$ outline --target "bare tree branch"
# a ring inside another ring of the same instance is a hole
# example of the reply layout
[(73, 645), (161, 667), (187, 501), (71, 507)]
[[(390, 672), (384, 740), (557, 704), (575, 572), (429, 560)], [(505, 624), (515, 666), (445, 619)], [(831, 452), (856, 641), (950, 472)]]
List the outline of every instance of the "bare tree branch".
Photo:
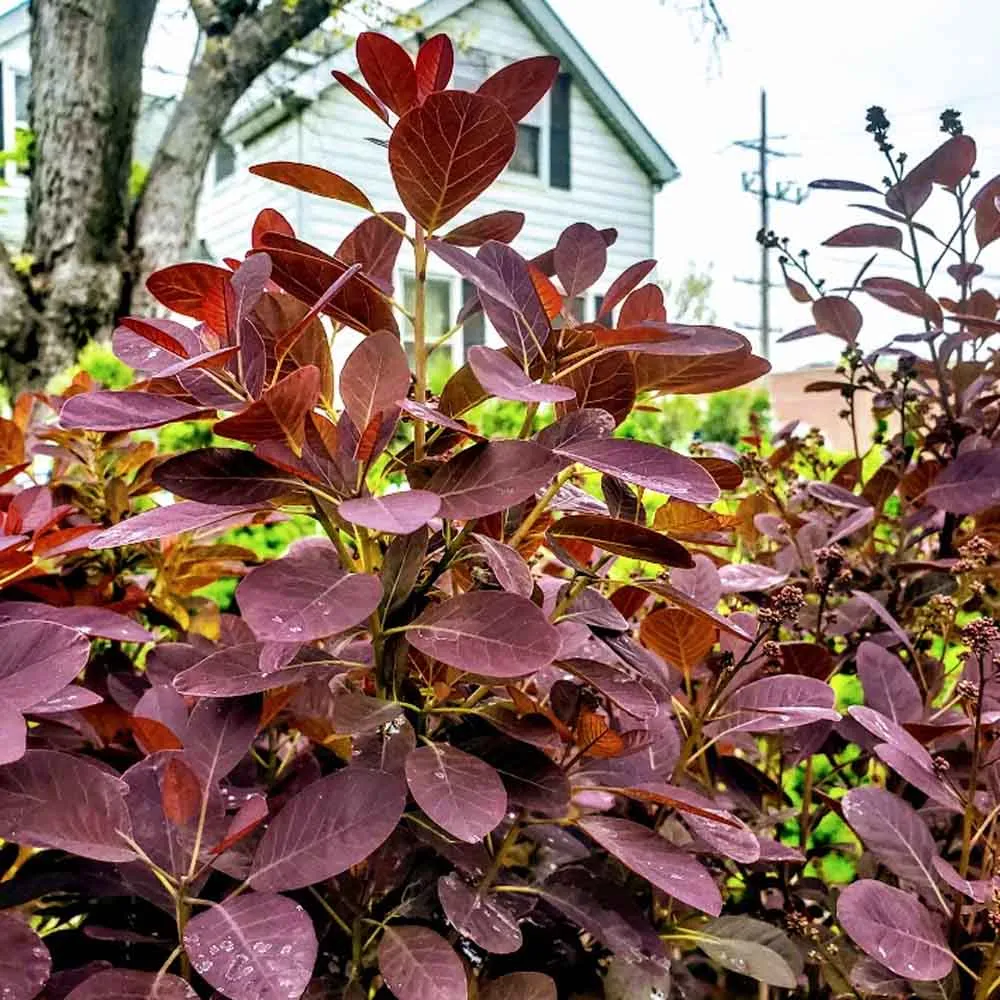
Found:
[(209, 35), (190, 72), (186, 86), (157, 151), (133, 215), (132, 231), (137, 275), (132, 295), (144, 309), (151, 305), (143, 296), (144, 277), (154, 270), (184, 256), (191, 241), (198, 197), (209, 160), (231, 110), (248, 87), (290, 48), (316, 30), (333, 11), (341, 7), (347, 0), (297, 0), (293, 6), (279, 0), (258, 8), (241, 0), (229, 0), (228, 15), (229, 33)]

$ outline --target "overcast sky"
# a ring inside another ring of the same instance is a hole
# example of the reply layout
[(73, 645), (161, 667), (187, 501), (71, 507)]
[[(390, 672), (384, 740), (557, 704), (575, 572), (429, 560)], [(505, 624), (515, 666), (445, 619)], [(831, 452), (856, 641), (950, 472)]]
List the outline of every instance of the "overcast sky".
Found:
[[(788, 136), (772, 145), (799, 157), (772, 161), (772, 180), (804, 183), (816, 177), (846, 177), (878, 184), (886, 169), (864, 128), (865, 109), (874, 102), (885, 106), (895, 126), (893, 141), (919, 159), (942, 140), (937, 114), (947, 106), (962, 110), (968, 132), (977, 139), (983, 180), (1000, 172), (1000, 75), (997, 71), (1000, 1), (988, 0), (717, 0), (732, 34), (715, 57), (697, 19), (682, 9), (689, 0), (548, 0), (676, 162), (682, 175), (656, 197), (656, 248), (663, 278), (681, 278), (690, 268), (711, 269), (716, 281), (711, 300), (720, 324), (756, 324), (759, 314), (757, 289), (733, 279), (759, 275), (759, 254), (754, 239), (758, 224), (757, 200), (741, 190), (741, 172), (755, 170), (755, 153), (732, 146), (734, 140), (756, 138), (760, 87), (768, 89), (770, 134)], [(831, 192), (813, 192), (801, 207), (776, 205), (771, 223), (781, 234), (814, 248), (827, 236), (854, 222), (875, 220), (845, 206), (852, 198)], [(147, 73), (147, 84), (160, 90), (176, 87), (190, 54), (194, 34), (190, 19), (165, 18), (162, 12), (187, 7), (183, 0), (163, 0), (148, 61), (165, 65), (173, 74)], [(791, 368), (837, 357), (838, 343), (826, 337), (776, 347), (772, 357), (777, 368)], [(814, 255), (815, 271), (832, 285), (849, 281), (864, 250), (826, 250)], [(882, 343), (907, 320), (874, 304), (863, 303), (868, 322), (861, 338), (866, 347)], [(793, 305), (782, 289), (772, 294), (772, 323), (787, 331), (811, 322), (807, 307)], [(871, 272), (909, 277), (906, 260), (885, 250)], [(940, 231), (950, 233), (955, 221), (942, 215)], [(984, 259), (988, 271), (1000, 272), (1000, 260)]]

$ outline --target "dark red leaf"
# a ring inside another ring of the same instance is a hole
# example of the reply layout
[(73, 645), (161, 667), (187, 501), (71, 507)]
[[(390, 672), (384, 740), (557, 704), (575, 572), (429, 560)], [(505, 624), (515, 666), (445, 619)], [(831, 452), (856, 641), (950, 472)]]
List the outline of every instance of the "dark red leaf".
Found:
[(488, 96), (501, 104), (514, 122), (520, 121), (551, 89), (559, 70), (559, 60), (553, 56), (540, 56), (514, 62), (491, 76), (479, 88), (477, 93)]
[(918, 287), (900, 279), (888, 277), (874, 277), (863, 280), (860, 287), (874, 298), (893, 309), (925, 319), (936, 328), (940, 328), (943, 322), (941, 306), (929, 294)]
[(451, 41), (447, 35), (440, 33), (429, 38), (420, 46), (415, 62), (416, 84), (416, 98), (418, 103), (422, 103), (431, 93), (445, 89), (450, 81), (454, 65), (454, 51)]
[(568, 227), (560, 236), (555, 248), (554, 262), (557, 275), (567, 297), (579, 296), (594, 284), (603, 274), (607, 261), (607, 249), (598, 231), (588, 223), (577, 223)]
[(902, 233), (894, 227), (884, 226), (873, 224), (862, 224), (849, 227), (828, 238), (823, 242), (823, 246), (838, 247), (879, 247), (902, 250)]
[(356, 46), (358, 65), (372, 91), (387, 107), (398, 115), (403, 115), (418, 102), (418, 83), (413, 61), (404, 48), (388, 36), (375, 32), (365, 31), (358, 36)]
[(459, 247), (478, 247), (491, 240), (503, 243), (511, 243), (523, 228), (525, 217), (523, 213), (514, 211), (498, 211), (475, 219), (457, 227), (441, 238), (446, 242)]
[(426, 231), (433, 232), (460, 212), (496, 179), (510, 160), (516, 144), (516, 131), (510, 117), (498, 102), (489, 98), (458, 91), (446, 91), (430, 95), (422, 105), (404, 114), (393, 131), (389, 146), (389, 163), (396, 187), (407, 210)]
[(389, 124), (388, 112), (382, 101), (380, 100), (365, 87), (347, 74), (339, 70), (333, 70), (332, 74), (335, 80), (343, 86), (357, 99), (387, 124)]
[(351, 182), (339, 175), (320, 167), (288, 161), (275, 161), (252, 166), (249, 171), (256, 175), (297, 189), (312, 194), (348, 203), (369, 211), (374, 211), (372, 204), (364, 193)]
[(862, 315), (855, 304), (843, 297), (827, 295), (813, 302), (812, 311), (817, 331), (835, 336), (850, 344), (854, 343), (860, 331), (863, 321)]

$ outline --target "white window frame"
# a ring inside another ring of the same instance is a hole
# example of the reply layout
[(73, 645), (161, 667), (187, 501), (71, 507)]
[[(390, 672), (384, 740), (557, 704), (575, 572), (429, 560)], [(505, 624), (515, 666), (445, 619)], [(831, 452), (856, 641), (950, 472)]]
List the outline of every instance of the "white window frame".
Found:
[[(30, 65), (15, 54), (5, 56), (2, 63), (3, 81), (3, 100), (2, 104), (4, 148), (5, 152), (13, 152), (16, 144), (16, 132), (18, 127), (28, 128), (28, 121), (19, 121), (16, 116), (15, 81), (18, 76), (30, 77)], [(16, 163), (8, 160), (4, 165), (4, 180), (12, 188), (26, 190), (30, 183), (29, 178), (18, 172)]]

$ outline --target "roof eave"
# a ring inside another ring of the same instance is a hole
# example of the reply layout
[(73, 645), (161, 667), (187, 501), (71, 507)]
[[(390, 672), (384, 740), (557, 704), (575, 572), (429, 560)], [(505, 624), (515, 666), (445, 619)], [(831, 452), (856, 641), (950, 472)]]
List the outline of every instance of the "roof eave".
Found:
[[(508, 0), (511, 6), (553, 54), (572, 72), (574, 82), (589, 99), (610, 129), (628, 150), (658, 190), (679, 176), (678, 168), (600, 69), (545, 0)], [(351, 47), (345, 47), (302, 74), (294, 86), (297, 110), (332, 86), (330, 70), (336, 68), (356, 73)], [(276, 113), (274, 102), (265, 102), (251, 109), (226, 129), (226, 134), (246, 141), (247, 136), (263, 130), (254, 120), (261, 115), (270, 120), (264, 128), (272, 127)], [(417, 9), (423, 17), (422, 31), (426, 31), (460, 11), (475, 0), (428, 0)], [(400, 42), (413, 35), (413, 30), (390, 26), (384, 32)]]

